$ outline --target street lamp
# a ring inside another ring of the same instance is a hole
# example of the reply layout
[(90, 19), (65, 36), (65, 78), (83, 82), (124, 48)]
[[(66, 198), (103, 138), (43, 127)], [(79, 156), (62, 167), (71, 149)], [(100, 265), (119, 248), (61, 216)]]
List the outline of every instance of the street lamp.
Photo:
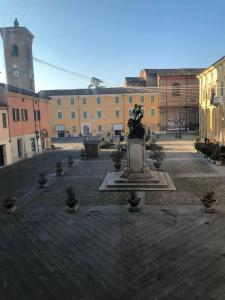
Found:
[(182, 138), (181, 131), (181, 103), (179, 103), (179, 133), (178, 138), (181, 139)]

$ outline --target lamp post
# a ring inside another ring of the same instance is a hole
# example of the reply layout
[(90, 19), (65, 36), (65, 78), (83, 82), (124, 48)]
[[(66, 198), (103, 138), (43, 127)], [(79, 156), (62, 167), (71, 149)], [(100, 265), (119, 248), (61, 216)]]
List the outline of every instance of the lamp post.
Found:
[(181, 139), (182, 138), (181, 131), (181, 103), (179, 103), (179, 133), (178, 138)]

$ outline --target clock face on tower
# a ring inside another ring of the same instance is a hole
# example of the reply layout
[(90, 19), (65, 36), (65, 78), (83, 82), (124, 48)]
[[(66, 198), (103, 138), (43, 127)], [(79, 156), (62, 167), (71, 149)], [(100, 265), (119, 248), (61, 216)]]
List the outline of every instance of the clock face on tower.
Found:
[(19, 70), (15, 69), (13, 72), (13, 77), (15, 78), (19, 78), (20, 74)]

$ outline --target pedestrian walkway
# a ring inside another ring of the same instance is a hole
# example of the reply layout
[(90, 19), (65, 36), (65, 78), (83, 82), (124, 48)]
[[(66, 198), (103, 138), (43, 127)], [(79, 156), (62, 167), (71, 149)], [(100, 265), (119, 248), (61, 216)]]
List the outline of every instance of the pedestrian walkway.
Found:
[[(114, 170), (109, 151), (101, 152), (99, 159), (81, 160), (79, 150), (70, 145), (69, 149), (53, 150), (34, 158), (0, 170), (0, 196), (7, 194), (18, 196), (16, 215), (7, 215), (0, 212), (0, 300), (41, 299), (109, 300), (184, 299), (225, 300), (224, 278), (225, 274), (225, 248), (224, 244), (225, 236), (225, 184), (224, 167), (213, 165), (195, 153), (190, 137), (179, 142), (179, 146), (171, 137), (167, 142), (164, 138), (161, 142), (165, 146), (166, 158), (162, 166), (165, 171), (169, 172), (177, 189), (173, 192), (146, 192), (145, 202), (140, 213), (130, 213), (127, 204), (128, 193), (124, 192), (99, 193), (98, 189), (106, 174)], [(80, 210), (76, 215), (64, 213), (66, 196), (65, 189), (69, 185), (73, 186), (79, 199)], [(215, 214), (206, 214), (201, 211), (200, 199), (207, 191), (214, 191), (218, 202)], [(38, 173), (44, 170), (48, 175), (48, 188), (39, 190), (37, 182)], [(61, 177), (55, 176), (55, 163), (62, 160), (65, 175)], [(74, 156), (75, 162), (73, 167), (67, 168), (67, 158), (70, 154)], [(147, 161), (152, 166), (152, 160)], [(124, 167), (127, 162), (123, 160)]]

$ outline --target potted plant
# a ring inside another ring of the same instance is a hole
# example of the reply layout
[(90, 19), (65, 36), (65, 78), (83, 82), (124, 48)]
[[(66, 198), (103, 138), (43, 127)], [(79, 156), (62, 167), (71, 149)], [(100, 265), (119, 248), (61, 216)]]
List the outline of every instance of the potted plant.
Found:
[(111, 158), (114, 164), (114, 166), (117, 172), (121, 167), (121, 162), (123, 154), (121, 150), (115, 150), (117, 151), (113, 151), (111, 154)]
[(201, 199), (202, 204), (204, 205), (203, 211), (207, 213), (210, 213), (215, 212), (215, 208), (213, 207), (217, 201), (214, 197), (215, 196), (214, 192), (210, 192), (208, 193), (202, 198)]
[(62, 165), (61, 162), (57, 162), (56, 165), (56, 176), (61, 176), (63, 171)]
[(78, 206), (77, 202), (78, 204), (78, 198), (76, 196), (74, 189), (70, 186), (68, 186), (65, 191), (67, 195), (66, 204), (67, 206), (65, 210), (68, 212), (77, 212), (79, 210)]
[(5, 212), (8, 213), (13, 213), (15, 212), (17, 208), (16, 207), (16, 200), (18, 200), (14, 197), (10, 197), (8, 196), (4, 198), (3, 201), (3, 207)]
[(68, 158), (68, 166), (71, 167), (73, 166), (74, 162), (72, 155), (71, 154)]
[(85, 158), (86, 155), (85, 150), (86, 149), (82, 148), (80, 154), (82, 158)]
[(38, 179), (39, 187), (40, 188), (45, 188), (47, 183), (47, 176), (45, 172), (41, 172), (39, 175), (39, 181)]
[(212, 153), (213, 159), (215, 160), (216, 164), (217, 165), (221, 165), (221, 153), (219, 145), (217, 145), (214, 149)]
[(136, 192), (130, 192), (130, 197), (128, 198), (128, 202), (130, 205), (130, 209), (129, 207), (130, 212), (139, 212), (140, 210), (139, 204), (141, 200), (141, 198), (137, 196)]
[(160, 146), (161, 147), (157, 149), (157, 148), (153, 150), (149, 156), (151, 159), (155, 160), (154, 165), (157, 170), (159, 170), (163, 160), (165, 158), (165, 154), (166, 153), (162, 152), (162, 147)]

